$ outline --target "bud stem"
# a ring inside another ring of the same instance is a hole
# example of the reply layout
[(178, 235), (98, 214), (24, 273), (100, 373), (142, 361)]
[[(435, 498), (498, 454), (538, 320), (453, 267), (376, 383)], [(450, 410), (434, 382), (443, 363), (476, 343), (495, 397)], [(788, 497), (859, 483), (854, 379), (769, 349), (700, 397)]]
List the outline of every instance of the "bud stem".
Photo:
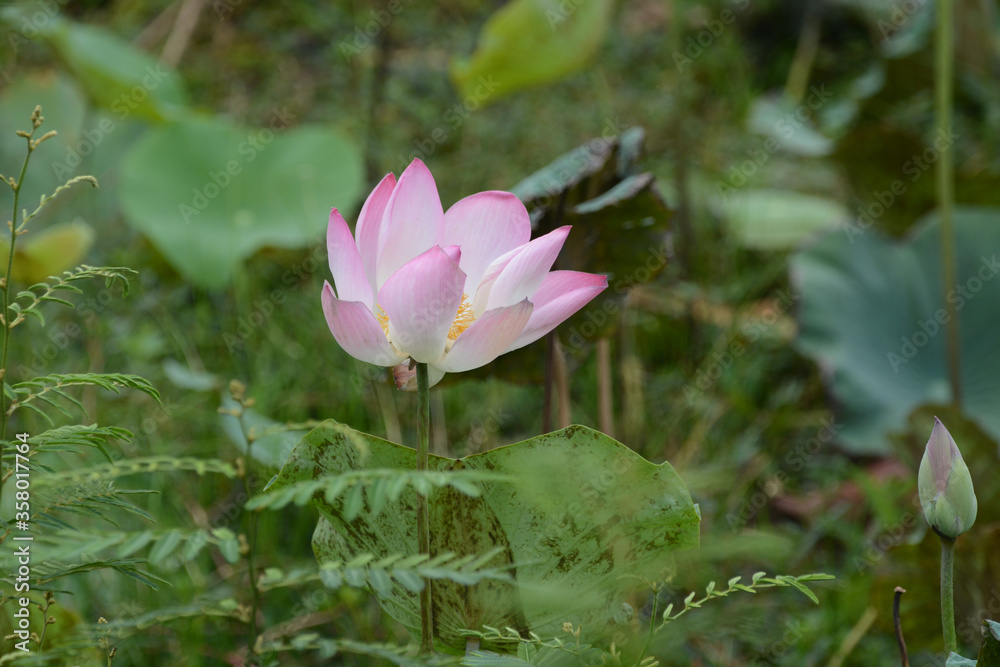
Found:
[[(427, 363), (416, 363), (417, 388), (418, 434), (416, 471), (424, 471), (428, 469), (429, 455), (430, 417), (429, 377)], [(421, 645), (421, 653), (430, 655), (433, 651), (433, 625), (431, 587), (431, 579), (425, 578), (423, 588), (420, 593)], [(428, 498), (417, 494), (417, 527), (418, 553), (430, 555), (430, 546)]]
[(941, 599), (942, 629), (946, 655), (957, 650), (957, 640), (954, 616), (954, 597), (953, 588), (954, 552), (955, 539), (940, 536), (942, 548), (941, 557)]

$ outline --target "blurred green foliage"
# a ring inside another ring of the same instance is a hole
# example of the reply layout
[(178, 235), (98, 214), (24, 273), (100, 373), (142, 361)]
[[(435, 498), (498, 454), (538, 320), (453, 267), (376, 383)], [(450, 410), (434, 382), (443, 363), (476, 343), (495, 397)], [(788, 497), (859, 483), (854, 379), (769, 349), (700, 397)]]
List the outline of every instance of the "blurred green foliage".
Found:
[[(510, 188), (571, 149), (635, 126), (646, 130), (639, 172), (652, 174), (673, 214), (667, 267), (632, 286), (605, 329), (611, 345), (613, 436), (652, 462), (671, 461), (702, 511), (701, 549), (678, 554), (676, 576), (661, 589), (631, 598), (630, 651), (653, 613), (716, 580), (757, 571), (834, 572), (836, 583), (816, 587), (819, 607), (786, 592), (729, 597), (671, 623), (650, 649), (663, 665), (873, 665), (898, 661), (890, 613), (893, 587), (904, 586), (903, 623), (914, 664), (941, 663), (936, 597), (937, 544), (918, 519), (915, 471), (934, 410), (962, 446), (985, 507), (998, 491), (986, 472), (998, 464), (994, 430), (971, 420), (990, 407), (963, 414), (920, 404), (939, 396), (926, 373), (914, 373), (902, 408), (889, 383), (875, 391), (877, 402), (896, 403), (891, 424), (885, 408), (837, 401), (840, 376), (796, 351), (797, 315), (816, 309), (875, 361), (889, 352), (887, 329), (864, 319), (869, 310), (897, 324), (908, 316), (902, 292), (933, 284), (914, 258), (902, 280), (891, 265), (844, 248), (829, 290), (812, 297), (788, 278), (790, 252), (821, 226), (871, 221), (861, 242), (900, 255), (879, 236), (903, 237), (933, 206), (932, 3), (855, 0), (834, 3), (763, 0), (507, 3), (507, 13), (525, 5), (578, 9), (550, 31), (554, 44), (579, 30), (567, 63), (542, 63), (530, 86), (477, 98), (477, 77), (522, 61), (497, 59), (495, 2), (361, 3), (168, 2), (25, 3), (3, 8), (4, 42), (0, 56), (0, 172), (9, 175), (19, 164), (12, 133), (39, 103), (59, 136), (44, 145), (24, 200), (27, 207), (72, 175), (92, 172), (102, 183), (96, 194), (72, 191), (41, 213), (38, 231), (82, 219), (97, 235), (84, 261), (141, 269), (126, 300), (115, 286), (89, 288), (76, 310), (56, 314), (12, 351), (11, 382), (51, 373), (122, 369), (152, 379), (163, 403), (134, 392), (98, 404), (92, 389), (79, 394), (92, 422), (128, 425), (137, 437), (110, 453), (116, 461), (164, 457), (237, 459), (246, 453), (246, 434), (226, 410), (225, 381), (239, 377), (257, 401), (249, 428), (269, 429), (250, 487), (260, 493), (290, 441), (280, 435), (328, 418), (405, 445), (415, 442), (415, 397), (396, 392), (385, 372), (351, 360), (331, 339), (319, 307), (319, 290), (328, 273), (322, 233), (330, 206), (353, 220), (368, 186), (420, 156), (432, 169), (446, 205), (474, 191)], [(79, 539), (107, 558), (145, 558), (150, 573), (170, 583), (156, 592), (104, 570), (69, 580), (48, 636), (98, 656), (100, 640), (118, 647), (114, 665), (237, 665), (245, 649), (246, 569), (232, 554), (247, 523), (243, 482), (227, 473), (124, 467), (115, 485), (157, 491), (135, 501), (156, 523), (133, 515), (107, 537), (82, 519)], [(407, 635), (363, 590), (315, 584), (275, 586), (263, 594), (258, 626), (287, 647), (267, 657), (276, 664), (386, 664)], [(954, 151), (959, 204), (993, 206), (1000, 172), (996, 8), (990, 3), (960, 0)], [(544, 388), (507, 382), (499, 369), (490, 379), (457, 381), (434, 392), (434, 451), (464, 457), (540, 433)], [(203, 211), (223, 232), (163, 236), (195, 189), (226, 167), (230, 150), (213, 144), (266, 129), (278, 108), (294, 119), (276, 134), (274, 147), (299, 141), (249, 185), (234, 185)], [(958, 545), (957, 616), (963, 655), (976, 655), (981, 617), (997, 613), (997, 518), (983, 520)], [(291, 507), (259, 514), (257, 560), (266, 577), (315, 567), (310, 545), (317, 515)], [(588, 342), (567, 357), (571, 421), (597, 426), (600, 369)], [(811, 215), (782, 217), (781, 244), (773, 243), (773, 218), (737, 203), (762, 192)], [(880, 410), (881, 427), (861, 451), (851, 446), (851, 409)], [(972, 362), (996, 357), (984, 325), (969, 324)], [(880, 296), (848, 288), (869, 274), (900, 283)], [(241, 235), (241, 209), (269, 219), (269, 233)], [(171, 61), (163, 85), (147, 91), (142, 82), (161, 55)], [(65, 455), (61, 471), (98, 465), (96, 454)], [(43, 424), (31, 414), (17, 414), (12, 428), (38, 433)], [(876, 216), (871, 206), (898, 181), (904, 190)], [(842, 227), (791, 265), (807, 262), (844, 232)], [(546, 36), (546, 24), (537, 24), (501, 38)], [(312, 167), (314, 190), (299, 182), (298, 160)], [(985, 376), (968, 394), (984, 401), (993, 386)], [(966, 243), (993, 253), (992, 231)], [(193, 133), (188, 122), (220, 128), (212, 136)], [(295, 244), (285, 243), (277, 229), (295, 231)]]

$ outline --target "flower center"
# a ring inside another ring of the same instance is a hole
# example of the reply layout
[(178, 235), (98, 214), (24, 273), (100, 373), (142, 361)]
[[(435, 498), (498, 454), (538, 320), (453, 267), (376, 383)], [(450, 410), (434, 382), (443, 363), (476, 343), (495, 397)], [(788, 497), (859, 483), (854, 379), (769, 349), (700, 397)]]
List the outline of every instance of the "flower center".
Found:
[(449, 340), (454, 341), (476, 320), (469, 296), (463, 293), (462, 299), (455, 318), (449, 331), (448, 336)]
[(376, 304), (376, 308), (375, 315), (383, 330), (388, 340), (389, 336), (388, 328), (389, 326), (389, 319), (388, 315), (384, 310), (381, 305)]
[[(453, 322), (448, 333), (448, 337), (449, 341), (454, 342), (476, 319), (469, 295), (463, 293), (462, 299)], [(389, 334), (389, 317), (381, 305), (376, 305), (375, 315), (383, 330), (387, 338), (391, 341)]]

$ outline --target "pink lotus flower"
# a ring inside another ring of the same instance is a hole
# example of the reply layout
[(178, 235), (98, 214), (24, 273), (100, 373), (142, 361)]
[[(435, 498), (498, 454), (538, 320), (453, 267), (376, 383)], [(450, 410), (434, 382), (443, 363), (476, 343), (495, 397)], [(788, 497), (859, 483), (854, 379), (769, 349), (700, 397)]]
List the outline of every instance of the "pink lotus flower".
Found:
[(512, 193), (489, 191), (467, 196), (444, 213), (432, 174), (420, 160), (415, 159), (397, 180), (390, 172), (369, 196), (359, 215), (355, 238), (338, 210), (331, 210), (328, 231), (329, 262), (337, 293), (326, 281), (321, 299), (329, 328), (339, 344), (356, 359), (382, 366), (402, 365), (395, 374), (402, 389), (415, 389), (412, 374), (406, 372), (409, 360), (428, 364), (431, 385), (437, 383), (446, 373), (467, 371), (483, 366), (504, 353), (524, 346), (544, 336), (607, 287), (606, 276), (570, 271), (550, 271), (570, 229), (567, 225), (532, 241), (530, 220), (524, 205)]

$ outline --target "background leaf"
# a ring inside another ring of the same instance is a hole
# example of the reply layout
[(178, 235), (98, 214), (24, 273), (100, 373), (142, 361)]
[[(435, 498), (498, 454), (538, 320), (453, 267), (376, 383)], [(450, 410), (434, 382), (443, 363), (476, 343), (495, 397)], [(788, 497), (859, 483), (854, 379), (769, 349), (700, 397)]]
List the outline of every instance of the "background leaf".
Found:
[(41, 32), (41, 36), (56, 53), (67, 69), (72, 72), (94, 103), (113, 111), (120, 120), (132, 114), (145, 120), (160, 121), (179, 119), (186, 111), (186, 94), (180, 76), (154, 56), (136, 48), (125, 39), (106, 29), (91, 25), (78, 24), (64, 19), (52, 18)]
[(614, 5), (613, 0), (590, 0), (581, 3), (559, 2), (551, 0), (514, 0), (502, 6), (486, 23), (479, 37), (476, 49), (470, 58), (453, 60), (449, 71), (462, 97), (471, 97), (481, 102), (488, 102), (526, 87), (557, 80), (582, 68), (596, 52), (602, 43)]
[[(56, 224), (20, 237), (15, 248), (15, 256), (12, 274), (14, 281), (32, 284), (43, 281), (50, 276), (59, 275), (64, 271), (74, 268), (81, 262), (95, 241), (96, 233), (90, 225), (78, 219), (72, 222)], [(0, 240), (0, 256), (5, 257), (9, 254), (9, 245), (6, 236)]]
[[(299, 248), (323, 239), (330, 207), (349, 208), (359, 195), (362, 182), (361, 158), (353, 142), (335, 130), (318, 127), (304, 127), (282, 132), (243, 128), (218, 120), (205, 119), (160, 127), (145, 135), (127, 155), (119, 198), (128, 222), (144, 233), (183, 276), (203, 288), (218, 289), (227, 285), (237, 265), (263, 247)], [(272, 123), (278, 129), (283, 118), (277, 110)]]
[[(936, 213), (921, 219), (911, 240), (896, 245), (873, 231), (834, 232), (792, 259), (792, 280), (801, 295), (799, 348), (821, 366), (839, 406), (837, 439), (850, 450), (861, 453), (888, 453), (890, 432), (902, 430), (910, 413), (921, 404), (951, 401), (945, 358), (946, 331), (941, 321), (946, 314), (940, 267), (940, 224)], [(996, 248), (1000, 247), (1000, 210), (987, 208), (959, 208), (955, 215), (957, 292), (951, 295), (960, 318), (961, 368), (965, 411), (996, 440), (1000, 438), (1000, 412), (995, 410), (1000, 398), (1000, 350), (996, 345), (996, 304), (1000, 298)]]
[(830, 199), (788, 190), (755, 189), (735, 192), (720, 201), (720, 206), (732, 232), (748, 247), (765, 250), (791, 249), (809, 236), (819, 231), (828, 230), (847, 221), (849, 217), (846, 207)]

